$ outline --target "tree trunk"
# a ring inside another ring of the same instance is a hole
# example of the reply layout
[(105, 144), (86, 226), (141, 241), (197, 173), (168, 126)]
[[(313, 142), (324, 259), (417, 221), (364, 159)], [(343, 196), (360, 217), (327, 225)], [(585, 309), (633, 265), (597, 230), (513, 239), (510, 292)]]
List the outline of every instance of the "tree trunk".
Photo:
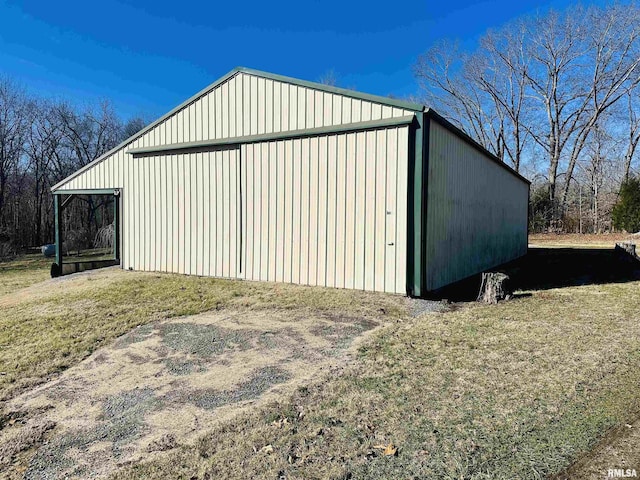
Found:
[(482, 281), (477, 301), (491, 304), (495, 304), (503, 300), (508, 300), (512, 298), (513, 294), (510, 282), (510, 277), (503, 273), (498, 273), (490, 272), (482, 274)]

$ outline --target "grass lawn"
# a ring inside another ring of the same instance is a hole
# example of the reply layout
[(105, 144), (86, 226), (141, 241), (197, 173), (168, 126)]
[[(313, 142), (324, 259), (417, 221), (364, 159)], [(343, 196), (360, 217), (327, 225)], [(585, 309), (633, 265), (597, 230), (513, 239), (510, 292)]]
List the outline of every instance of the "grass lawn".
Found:
[[(582, 271), (567, 273), (566, 252), (539, 249), (517, 275), (528, 280), (515, 300), (494, 306), (459, 304), (451, 311), (410, 318), (403, 297), (349, 291), (134, 272), (110, 269), (48, 281), (45, 288), (34, 288), (0, 296), (0, 398), (7, 398), (71, 365), (133, 327), (160, 318), (192, 314), (214, 309), (304, 309), (352, 315), (380, 315), (389, 323), (362, 344), (353, 363), (298, 390), (293, 396), (217, 425), (202, 425), (202, 437), (193, 445), (182, 445), (140, 463), (126, 466), (113, 476), (118, 479), (167, 478), (362, 478), (515, 479), (544, 478), (566, 468), (594, 446), (613, 427), (634, 422), (640, 409), (640, 326), (638, 308), (640, 282), (632, 271), (616, 279), (617, 267), (603, 250), (571, 250), (570, 268), (582, 267)], [(588, 277), (589, 269), (599, 270), (598, 278)], [(533, 266), (541, 271), (526, 275)]]
[[(41, 382), (49, 376), (79, 362), (96, 349), (135, 327), (158, 319), (195, 314), (210, 310), (226, 308), (258, 309), (269, 308), (299, 309), (310, 308), (320, 312), (353, 314), (374, 312), (392, 319), (403, 315), (406, 302), (401, 297), (352, 291), (342, 291), (254, 282), (233, 281), (177, 275), (128, 272), (114, 268), (55, 279), (28, 289), (0, 296), (0, 400), (7, 399), (25, 388)], [(34, 268), (29, 274), (25, 273), (19, 280), (22, 285), (41, 277), (43, 273)], [(9, 278), (20, 277), (7, 268)]]
[[(640, 282), (633, 282), (528, 292), (532, 295), (495, 306), (469, 305), (452, 312), (429, 315), (387, 327), (359, 351), (359, 361), (338, 378), (300, 390), (293, 399), (225, 424), (203, 436), (195, 448), (185, 445), (166, 457), (124, 469), (116, 478), (380, 478), (496, 479), (543, 478), (567, 466), (575, 458), (587, 450), (611, 427), (626, 421), (639, 411), (640, 359), (640, 327), (637, 310)], [(399, 447), (395, 455), (385, 456), (381, 447), (390, 444)]]
[(41, 254), (33, 254), (20, 257), (14, 260), (8, 261), (0, 261), (0, 297), (33, 284), (46, 280), (50, 275), (50, 267), (54, 260), (50, 258), (46, 258)]
[(606, 234), (529, 234), (529, 242), (531, 245), (551, 247), (555, 246), (562, 247), (575, 247), (606, 248), (613, 248), (616, 242), (629, 240), (632, 236), (625, 233), (610, 233)]

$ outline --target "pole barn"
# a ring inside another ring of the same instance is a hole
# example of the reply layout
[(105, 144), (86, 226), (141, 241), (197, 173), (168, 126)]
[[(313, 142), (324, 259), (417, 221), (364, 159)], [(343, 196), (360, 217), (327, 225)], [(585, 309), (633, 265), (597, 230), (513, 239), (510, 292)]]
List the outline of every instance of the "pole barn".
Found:
[(369, 290), (420, 296), (526, 254), (527, 248), (527, 222), (529, 182), (431, 109), (415, 104), (238, 67), (120, 145), (54, 186), (57, 256), (52, 273), (63, 274), (70, 270), (63, 268), (61, 208), (75, 194), (114, 194), (116, 262), (126, 269)]

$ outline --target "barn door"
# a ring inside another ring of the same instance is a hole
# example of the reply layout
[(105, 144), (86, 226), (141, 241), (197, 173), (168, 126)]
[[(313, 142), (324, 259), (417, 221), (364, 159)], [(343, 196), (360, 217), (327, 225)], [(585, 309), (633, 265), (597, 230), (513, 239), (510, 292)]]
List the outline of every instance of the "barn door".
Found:
[(248, 279), (402, 293), (406, 293), (406, 246), (408, 139), (408, 126), (333, 135), (248, 144), (241, 147), (242, 223), (242, 258), (243, 278)]

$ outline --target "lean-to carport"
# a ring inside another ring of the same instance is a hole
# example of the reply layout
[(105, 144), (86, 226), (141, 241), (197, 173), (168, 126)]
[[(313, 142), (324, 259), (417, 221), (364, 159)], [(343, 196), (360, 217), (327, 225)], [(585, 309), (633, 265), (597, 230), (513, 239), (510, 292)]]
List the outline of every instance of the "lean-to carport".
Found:
[[(54, 201), (56, 260), (51, 269), (51, 276), (54, 277), (87, 270), (120, 264), (120, 189), (84, 189), (82, 190), (75, 190), (53, 191)], [(87, 260), (80, 260), (64, 263), (63, 245), (64, 239), (63, 219), (62, 215), (64, 210), (78, 195), (108, 195), (113, 196), (112, 203), (114, 223), (113, 254), (113, 259)]]

